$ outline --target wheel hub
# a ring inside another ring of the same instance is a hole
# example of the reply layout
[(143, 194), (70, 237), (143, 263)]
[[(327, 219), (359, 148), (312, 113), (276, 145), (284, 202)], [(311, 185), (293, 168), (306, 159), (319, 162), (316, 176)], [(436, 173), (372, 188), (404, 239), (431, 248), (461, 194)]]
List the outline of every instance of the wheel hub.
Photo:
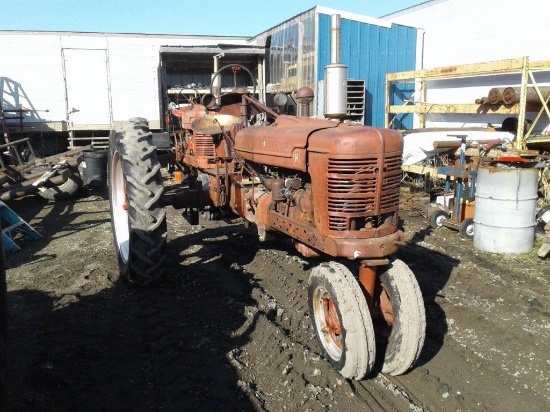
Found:
[(318, 287), (315, 291), (314, 305), (313, 305), (315, 314), (314, 316), (319, 338), (323, 347), (333, 359), (340, 359), (342, 355), (344, 346), (343, 337), (343, 331), (334, 300), (332, 298), (326, 289), (322, 287)]
[(329, 334), (337, 345), (341, 348), (342, 346), (341, 340), (342, 330), (340, 323), (333, 300), (328, 297), (323, 297), (322, 302), (324, 315), (324, 319), (326, 327), (323, 329), (323, 333)]
[(389, 295), (384, 285), (382, 283), (381, 287), (381, 291), (379, 305), (381, 313), (385, 321), (389, 325), (393, 325), (394, 319), (393, 309)]

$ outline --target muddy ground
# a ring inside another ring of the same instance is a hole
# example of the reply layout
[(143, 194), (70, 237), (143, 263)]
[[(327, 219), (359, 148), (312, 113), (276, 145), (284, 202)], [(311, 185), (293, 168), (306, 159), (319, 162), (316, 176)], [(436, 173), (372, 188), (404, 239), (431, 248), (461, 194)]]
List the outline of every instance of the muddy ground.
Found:
[(476, 251), (471, 241), (461, 240), (457, 232), (444, 228), (433, 231), (424, 219), (406, 211), (402, 212), (409, 245), (397, 255), (416, 272), (427, 310), (427, 340), (417, 366), (405, 376), (391, 377), (376, 371), (362, 381), (346, 381), (322, 359), (307, 311), (306, 288), (309, 271), (317, 262), (307, 262), (298, 256), (286, 239), (260, 244), (253, 228), (246, 229), (236, 217), (190, 226), (177, 210), (168, 209), (169, 241), (167, 271), (160, 284), (146, 289), (133, 287), (119, 277), (112, 242), (108, 203), (103, 192), (68, 201), (48, 202), (36, 196), (10, 202), (10, 206), (26, 218), (43, 236), (40, 241), (17, 240), (23, 250), (7, 255), (9, 328), (6, 411), (284, 411), (411, 411), (550, 411), (550, 321), (549, 296), (550, 262), (537, 259), (536, 252), (511, 258)]

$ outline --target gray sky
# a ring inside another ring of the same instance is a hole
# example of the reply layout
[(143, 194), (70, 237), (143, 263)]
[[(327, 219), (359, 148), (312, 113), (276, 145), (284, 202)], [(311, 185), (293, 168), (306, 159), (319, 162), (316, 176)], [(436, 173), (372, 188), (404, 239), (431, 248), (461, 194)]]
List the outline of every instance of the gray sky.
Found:
[(426, 1), (424, 0), (327, 0), (310, 1), (288, 0), (256, 1), (238, 0), (209, 0), (203, 1), (173, 0), (0, 0), (0, 30), (34, 30), (133, 33), (226, 35), (253, 36), (317, 5), (365, 15), (372, 17), (379, 17)]

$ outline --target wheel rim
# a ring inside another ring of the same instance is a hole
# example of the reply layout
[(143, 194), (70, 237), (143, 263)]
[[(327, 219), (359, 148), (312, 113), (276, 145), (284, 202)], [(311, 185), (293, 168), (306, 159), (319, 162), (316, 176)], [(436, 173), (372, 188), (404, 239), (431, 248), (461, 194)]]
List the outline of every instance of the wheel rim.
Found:
[(394, 315), (393, 308), (390, 296), (385, 286), (381, 283), (381, 293), (380, 295), (379, 306), (382, 317), (387, 325), (391, 326), (394, 322)]
[(445, 214), (442, 213), (438, 215), (435, 220), (437, 226), (440, 227), (443, 225), (443, 222), (446, 218)]
[(468, 237), (473, 237), (474, 235), (474, 224), (472, 223), (466, 227), (466, 231), (465, 232)]
[(335, 360), (341, 359), (343, 348), (343, 334), (340, 321), (334, 301), (331, 297), (327, 290), (322, 287), (318, 287), (315, 291), (314, 296), (314, 303), (313, 308), (316, 327), (322, 344), (327, 353)]
[(111, 194), (112, 200), (112, 216), (116, 242), (120, 257), (124, 263), (128, 263), (129, 253), (129, 224), (127, 198), (126, 193), (125, 182), (120, 159), (118, 152), (115, 152), (113, 156), (112, 167)]
[(385, 341), (390, 337), (393, 327), (395, 321), (394, 316), (395, 316), (390, 293), (384, 284), (380, 282), (377, 287), (377, 295), (372, 309), (371, 307), (371, 314), (375, 331), (378, 337)]

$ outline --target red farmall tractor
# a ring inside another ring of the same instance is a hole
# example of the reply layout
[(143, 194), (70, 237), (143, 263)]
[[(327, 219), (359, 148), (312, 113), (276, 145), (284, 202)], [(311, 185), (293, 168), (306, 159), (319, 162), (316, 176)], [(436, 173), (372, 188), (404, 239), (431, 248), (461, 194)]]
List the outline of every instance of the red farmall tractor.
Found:
[(391, 257), (405, 244), (403, 232), (398, 229), (398, 211), (403, 139), (398, 132), (338, 121), (286, 115), (259, 102), (242, 89), (237, 89), (223, 96), (206, 95), (202, 102), (171, 110), (170, 116), (177, 126), (171, 133), (172, 145), (170, 168), (186, 175), (180, 195), (164, 197), (160, 161), (145, 119), (133, 119), (124, 127), (111, 134), (108, 166), (112, 224), (121, 274), (136, 284), (148, 284), (160, 278), (165, 257), (167, 232), (165, 209), (167, 205), (187, 209), (192, 219), (205, 210), (211, 217), (218, 211), (232, 211), (248, 223), (256, 226), (261, 240), (271, 233), (292, 237), (297, 251), (306, 258), (322, 256), (325, 261), (311, 271), (308, 288), (309, 304), (312, 322), (325, 357), (346, 378), (361, 379), (373, 368), (376, 352), (375, 338), (383, 341), (385, 348), (383, 372), (398, 375), (408, 370), (418, 358), (425, 338), (425, 316), (423, 300), (415, 277), (406, 264)]

